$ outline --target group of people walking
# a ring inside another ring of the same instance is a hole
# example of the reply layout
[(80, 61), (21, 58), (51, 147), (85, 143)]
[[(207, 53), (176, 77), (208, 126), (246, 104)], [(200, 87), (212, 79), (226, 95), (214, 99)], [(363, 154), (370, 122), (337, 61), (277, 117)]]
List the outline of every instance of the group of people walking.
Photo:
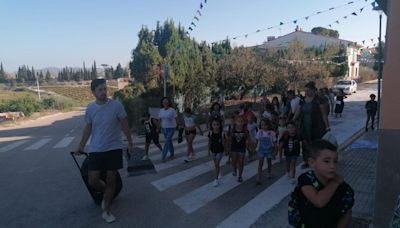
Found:
[[(304, 96), (296, 95), (294, 91), (288, 91), (279, 98), (274, 96), (271, 102), (265, 97), (261, 102), (261, 109), (256, 110), (249, 104), (243, 105), (226, 119), (223, 104), (217, 102), (213, 103), (208, 113), (206, 127), (208, 131), (208, 154), (212, 157), (215, 166), (214, 187), (221, 185), (221, 160), (225, 155), (229, 157), (227, 162), (232, 168), (232, 174), (239, 182), (243, 182), (244, 164), (258, 158), (258, 170), (256, 184), (261, 185), (264, 179), (263, 169), (265, 160), (267, 164), (267, 178), (273, 178), (272, 162), (277, 156), (281, 163), (285, 158), (287, 175), (296, 186), (289, 205), (289, 223), (295, 226), (318, 227), (343, 227), (348, 223), (354, 201), (354, 194), (351, 188), (336, 172), (336, 164), (338, 159), (337, 145), (322, 139), (330, 130), (328, 116), (334, 107), (336, 117), (340, 117), (343, 110), (345, 96), (340, 91), (335, 100), (327, 89), (317, 90), (314, 82), (308, 82), (304, 88)], [(133, 139), (128, 126), (125, 111), (121, 103), (107, 98), (107, 88), (105, 79), (94, 79), (91, 84), (91, 89), (96, 101), (88, 105), (85, 115), (85, 128), (76, 155), (83, 151), (90, 136), (88, 166), (89, 184), (99, 191), (104, 192), (104, 198), (101, 204), (103, 219), (108, 223), (116, 220), (110, 211), (115, 187), (115, 180), (118, 169), (122, 168), (122, 150), (125, 146), (121, 140), (121, 128), (128, 142), (128, 149), (131, 154), (133, 147)], [(184, 133), (187, 143), (186, 163), (195, 159), (196, 154), (192, 144), (198, 132), (203, 136), (203, 131), (190, 108), (186, 108), (183, 114), (179, 114), (168, 97), (163, 97), (161, 101), (161, 107), (157, 116), (152, 118), (148, 112), (143, 114), (143, 124), (146, 134), (144, 160), (150, 159), (148, 153), (151, 141), (159, 148), (163, 163), (174, 157), (173, 135), (178, 127), (180, 133), (177, 140), (181, 142)], [(374, 94), (365, 106), (368, 117), (366, 125), (367, 131), (369, 122), (372, 118), (372, 130), (377, 107)], [(311, 166), (312, 170), (300, 175), (296, 182), (296, 166), (299, 155), (303, 155), (304, 167)], [(100, 170), (107, 170), (107, 177), (104, 182), (100, 177)], [(162, 146), (159, 141), (159, 133), (164, 134), (165, 142)]]

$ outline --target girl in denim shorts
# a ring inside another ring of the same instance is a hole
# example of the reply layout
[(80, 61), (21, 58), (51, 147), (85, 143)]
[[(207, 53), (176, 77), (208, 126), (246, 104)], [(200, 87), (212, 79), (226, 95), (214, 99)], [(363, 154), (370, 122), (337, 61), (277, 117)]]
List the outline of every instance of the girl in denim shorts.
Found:
[(260, 130), (257, 132), (256, 137), (258, 144), (257, 156), (259, 157), (258, 176), (257, 181), (257, 185), (261, 184), (262, 175), (264, 160), (264, 158), (267, 158), (268, 168), (268, 179), (272, 178), (272, 160), (274, 156), (276, 145), (276, 133), (272, 130), (271, 129), (271, 124), (270, 120), (266, 119), (262, 119), (260, 122)]

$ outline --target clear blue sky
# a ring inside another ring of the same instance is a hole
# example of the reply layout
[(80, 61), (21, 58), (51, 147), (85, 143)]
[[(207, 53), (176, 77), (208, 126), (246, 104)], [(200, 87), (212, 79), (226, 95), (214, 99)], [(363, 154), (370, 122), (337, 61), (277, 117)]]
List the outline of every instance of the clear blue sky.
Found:
[[(13, 72), (22, 64), (33, 66), (37, 69), (46, 67), (81, 66), (84, 60), (88, 67), (95, 59), (98, 66), (103, 63), (115, 66), (119, 62), (125, 67), (131, 59), (131, 51), (138, 42), (137, 34), (143, 24), (151, 29), (155, 28), (157, 19), (162, 22), (170, 18), (188, 28), (202, 0), (59, 0), (0, 0), (0, 62), (3, 62), (6, 71)], [(345, 4), (352, 0), (281, 0), (277, 1), (267, 0), (207, 0), (196, 28), (191, 35), (198, 41), (204, 40), (210, 43), (228, 37), (249, 33), (275, 25), (282, 21), (286, 21), (309, 15), (318, 11)], [(346, 20), (341, 20), (340, 24), (334, 24), (333, 28), (338, 30), (342, 39), (357, 41), (368, 40), (367, 46), (370, 42), (370, 38), (378, 38), (378, 16), (377, 12), (372, 11), (371, 0), (367, 2), (354, 0), (355, 3), (342, 8), (312, 17), (308, 21), (303, 20), (298, 23), (304, 31), (309, 31), (316, 26), (325, 26), (355, 11), (359, 12), (362, 6), (369, 4), (359, 16), (351, 16)], [(294, 31), (295, 25), (291, 23), (283, 26), (279, 29), (274, 29), (232, 41), (234, 45), (243, 45), (248, 46), (263, 43), (267, 36), (279, 36)], [(384, 28), (386, 22), (384, 15)]]

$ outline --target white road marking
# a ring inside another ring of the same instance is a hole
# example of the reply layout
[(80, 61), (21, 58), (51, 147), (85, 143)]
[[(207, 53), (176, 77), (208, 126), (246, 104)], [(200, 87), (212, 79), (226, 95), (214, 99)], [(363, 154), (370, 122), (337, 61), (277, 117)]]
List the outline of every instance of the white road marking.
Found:
[(66, 137), (64, 138), (56, 144), (53, 148), (62, 148), (66, 147), (72, 142), (75, 137)]
[(6, 146), (0, 148), (0, 153), (6, 152), (11, 150), (23, 144), (28, 142), (28, 140), (20, 140), (22, 141), (17, 141), (10, 144)]
[[(292, 180), (288, 179), (285, 175), (275, 182), (262, 192), (260, 193), (246, 204), (233, 213), (227, 218), (216, 226), (218, 228), (234, 228), (249, 227), (256, 222), (259, 217), (264, 213), (272, 208), (279, 203), (293, 190), (295, 186), (291, 182)], [(300, 166), (298, 166), (296, 172), (299, 174), (305, 171), (300, 169)]]
[[(180, 207), (184, 211), (188, 214), (192, 213), (204, 206), (208, 203), (229, 191), (242, 183), (237, 182), (237, 177), (233, 177), (231, 172), (223, 177), (224, 181), (221, 185), (217, 187), (213, 187), (213, 182), (210, 182), (183, 196), (174, 200), (174, 203)], [(244, 181), (248, 179), (257, 174), (258, 170), (258, 163), (259, 162), (255, 161), (244, 167), (243, 176)], [(280, 161), (276, 158), (272, 163), (274, 164)], [(267, 169), (267, 165), (264, 165), (263, 169)]]
[[(192, 179), (202, 174), (210, 171), (214, 169), (214, 163), (215, 162), (212, 161), (204, 163), (201, 164), (177, 173), (170, 175), (158, 180), (152, 182), (152, 185), (156, 187), (159, 191), (163, 191), (168, 189), (179, 184)], [(228, 157), (224, 157), (221, 161), (221, 167), (223, 163), (224, 165), (227, 158)]]
[(30, 146), (24, 149), (25, 150), (36, 150), (40, 148), (52, 140), (51, 138), (46, 138), (42, 139), (38, 141)]

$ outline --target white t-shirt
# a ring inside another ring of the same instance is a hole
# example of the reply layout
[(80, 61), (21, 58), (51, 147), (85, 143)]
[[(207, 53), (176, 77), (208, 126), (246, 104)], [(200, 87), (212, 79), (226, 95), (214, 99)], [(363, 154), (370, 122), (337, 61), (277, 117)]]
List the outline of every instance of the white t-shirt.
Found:
[(294, 114), (295, 114), (298, 109), (299, 109), (300, 105), (300, 101), (301, 101), (300, 97), (296, 96), (292, 99), (291, 99), (290, 103), (291, 107), (291, 113)]
[(194, 117), (192, 116), (184, 116), (184, 119), (185, 127), (190, 127), (188, 128), (193, 127), (196, 125), (195, 122)]
[(159, 112), (159, 116), (158, 116), (161, 121), (161, 128), (176, 128), (176, 120), (177, 114), (175, 110), (176, 109), (170, 108), (167, 109), (161, 108)]

